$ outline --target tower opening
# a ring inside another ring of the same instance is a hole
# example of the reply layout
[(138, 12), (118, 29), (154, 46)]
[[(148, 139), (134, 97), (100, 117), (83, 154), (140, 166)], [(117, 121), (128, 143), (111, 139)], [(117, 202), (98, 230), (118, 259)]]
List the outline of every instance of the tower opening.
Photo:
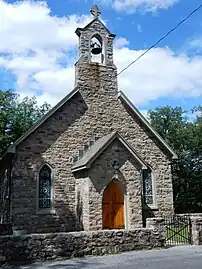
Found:
[(93, 62), (100, 63), (104, 63), (103, 45), (103, 41), (101, 36), (98, 34), (94, 34), (96, 35), (93, 35), (90, 41), (90, 61)]

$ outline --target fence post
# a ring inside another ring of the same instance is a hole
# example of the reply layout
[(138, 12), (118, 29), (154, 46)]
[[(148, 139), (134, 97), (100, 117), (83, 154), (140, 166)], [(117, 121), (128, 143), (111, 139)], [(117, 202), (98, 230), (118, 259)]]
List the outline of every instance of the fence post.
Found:
[(194, 216), (190, 217), (192, 229), (191, 228), (192, 234), (191, 233), (192, 244), (195, 245), (201, 245), (202, 243), (202, 217), (199, 217)]

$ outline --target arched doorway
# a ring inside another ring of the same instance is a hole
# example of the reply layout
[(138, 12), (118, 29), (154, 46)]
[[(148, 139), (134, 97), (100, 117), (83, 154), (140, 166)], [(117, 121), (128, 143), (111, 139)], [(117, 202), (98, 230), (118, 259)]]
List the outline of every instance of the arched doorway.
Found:
[(123, 229), (125, 228), (124, 221), (124, 194), (121, 188), (121, 183), (117, 180), (113, 180), (113, 181), (109, 183), (104, 192), (103, 197), (102, 207), (102, 211), (103, 229)]

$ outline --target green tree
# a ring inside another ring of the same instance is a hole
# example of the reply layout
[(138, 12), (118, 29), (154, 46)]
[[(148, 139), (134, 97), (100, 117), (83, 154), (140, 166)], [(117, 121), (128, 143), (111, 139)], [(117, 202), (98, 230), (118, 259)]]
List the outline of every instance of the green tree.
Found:
[(150, 121), (152, 125), (158, 132), (166, 141), (173, 148), (179, 153), (180, 152), (186, 148), (187, 140), (187, 117), (186, 115), (187, 111), (183, 111), (181, 107), (177, 107), (173, 108), (169, 106), (164, 106), (166, 107), (158, 107), (154, 110), (151, 110), (148, 112)]
[(20, 96), (11, 90), (3, 91), (0, 90), (0, 156), (5, 152), (7, 148), (32, 126), (34, 124), (50, 109), (50, 104), (45, 103), (39, 107), (37, 103), (36, 97), (30, 98), (26, 97), (20, 101)]
[(202, 161), (202, 107), (197, 107), (192, 110), (192, 116), (196, 114), (197, 116), (195, 120), (191, 122), (188, 116), (190, 112), (184, 110), (180, 107), (173, 108), (169, 106), (164, 107), (158, 107), (154, 110), (149, 110), (148, 115), (152, 125), (176, 152), (178, 156), (178, 160), (173, 163), (173, 177), (174, 199), (175, 208), (176, 212), (202, 212), (202, 167), (201, 169)]

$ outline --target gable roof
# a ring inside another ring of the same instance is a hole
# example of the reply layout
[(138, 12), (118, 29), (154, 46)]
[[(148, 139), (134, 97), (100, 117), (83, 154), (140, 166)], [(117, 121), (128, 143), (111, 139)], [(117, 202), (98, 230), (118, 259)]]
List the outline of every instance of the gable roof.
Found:
[(17, 140), (8, 148), (7, 153), (15, 153), (16, 147), (23, 141), (31, 134), (42, 124), (50, 117), (60, 108), (69, 100), (79, 91), (79, 87), (76, 87), (68, 94), (58, 103), (51, 109), (35, 124), (26, 132)]
[(121, 143), (133, 156), (142, 167), (143, 169), (147, 169), (148, 166), (145, 162), (138, 154), (130, 144), (117, 132), (113, 132), (113, 133), (107, 135), (103, 137), (96, 141), (94, 145), (88, 150), (86, 152), (82, 158), (75, 163), (72, 167), (72, 172), (74, 172), (89, 168), (91, 167), (91, 165), (101, 154), (115, 139), (118, 139)]
[(147, 120), (139, 111), (126, 96), (122, 91), (119, 91), (119, 93), (118, 98), (125, 102), (127, 105), (132, 111), (136, 116), (147, 128), (154, 136), (164, 147), (172, 156), (173, 159), (177, 159), (178, 158), (177, 155), (167, 143), (158, 133), (151, 125)]
[[(8, 153), (15, 153), (16, 151), (16, 147), (22, 142), (31, 134), (42, 124), (50, 117), (60, 108), (68, 101), (78, 92), (79, 92), (79, 87), (77, 86), (58, 103), (34, 125), (25, 133), (9, 147), (7, 151), (4, 155)], [(118, 98), (125, 102), (125, 103), (132, 111), (136, 116), (148, 129), (154, 136), (172, 156), (173, 159), (178, 159), (177, 155), (166, 142), (157, 132), (145, 118), (132, 103), (126, 96), (122, 91), (119, 91)]]
[(110, 36), (115, 38), (116, 36), (116, 35), (111, 33), (109, 30), (102, 22), (99, 18), (96, 18), (94, 19), (88, 24), (83, 28), (80, 28), (80, 27), (76, 29), (75, 33), (79, 36), (81, 35), (81, 31), (83, 31), (87, 29), (93, 22), (98, 21), (105, 29), (109, 34)]

